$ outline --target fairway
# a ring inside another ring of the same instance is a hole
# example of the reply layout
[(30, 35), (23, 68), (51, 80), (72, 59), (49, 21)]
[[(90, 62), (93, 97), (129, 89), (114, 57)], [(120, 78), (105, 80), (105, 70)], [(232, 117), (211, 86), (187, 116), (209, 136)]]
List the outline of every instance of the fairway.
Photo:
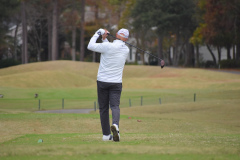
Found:
[[(97, 100), (96, 87), (96, 77), (99, 63), (95, 63), (64, 61), (54, 61), (50, 62), (33, 63), (0, 69), (0, 94), (4, 94), (4, 98), (0, 98), (0, 159), (102, 159), (159, 159), (188, 160), (197, 159), (206, 160), (218, 159), (222, 160), (229, 159), (240, 159), (240, 75), (200, 69), (180, 68), (173, 68), (167, 67), (163, 69), (155, 66), (141, 66), (125, 65), (123, 80), (123, 89), (120, 107), (121, 111), (120, 126), (121, 139), (120, 143), (110, 142), (103, 142), (98, 111), (84, 114), (67, 113), (63, 114), (45, 113), (38, 113), (34, 111), (62, 109), (64, 99), (64, 109), (94, 108), (94, 104)], [(33, 97), (37, 92), (38, 98)], [(39, 139), (44, 141), (38, 144)]]

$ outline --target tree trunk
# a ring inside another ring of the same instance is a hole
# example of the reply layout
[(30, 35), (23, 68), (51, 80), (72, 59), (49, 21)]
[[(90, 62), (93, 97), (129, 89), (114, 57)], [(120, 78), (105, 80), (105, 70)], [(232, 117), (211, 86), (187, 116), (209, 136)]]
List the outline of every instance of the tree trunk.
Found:
[(185, 61), (184, 56), (185, 51), (186, 53), (185, 49), (186, 51), (186, 44), (188, 40), (186, 38), (185, 42), (183, 42), (180, 46), (180, 41), (179, 43), (180, 39), (180, 38), (176, 41), (178, 41), (178, 45), (177, 46), (179, 47), (176, 47), (176, 54), (177, 52), (176, 56), (176, 60), (175, 58), (176, 64), (176, 66), (178, 66), (180, 61), (181, 60)]
[(38, 62), (41, 61), (41, 49), (39, 50), (37, 50), (37, 60)]
[(227, 59), (230, 60), (231, 58), (230, 52), (231, 48), (231, 47), (228, 46), (227, 49)]
[[(135, 64), (139, 63), (138, 62), (138, 50), (136, 48), (135, 57)], [(139, 46), (139, 38), (138, 34), (136, 34), (136, 38), (137, 46)]]
[(197, 43), (196, 48), (196, 67), (199, 67), (199, 45)]
[(25, 7), (25, 3), (23, 0), (21, 3), (21, 8), (22, 24), (22, 63), (24, 64), (28, 63), (28, 55), (27, 40), (27, 27), (26, 16)]
[[(142, 45), (140, 46), (144, 47), (141, 49), (146, 50), (146, 47), (144, 39), (145, 41), (145, 34), (141, 34), (140, 38), (141, 36), (141, 41), (140, 41)], [(140, 53), (142, 62), (142, 65), (146, 64), (145, 63), (145, 55), (144, 57), (145, 53), (141, 51)]]
[(194, 48), (193, 44), (192, 44), (188, 42), (187, 45), (185, 61), (184, 66), (194, 66), (194, 61), (193, 63), (194, 59)]
[(235, 61), (236, 57), (236, 45), (234, 44), (232, 48), (233, 48), (233, 58)]
[(75, 61), (76, 59), (76, 41), (75, 43), (76, 39), (76, 27), (75, 24), (72, 28), (72, 60)]
[(19, 25), (17, 22), (14, 36), (14, 50), (13, 57), (16, 62), (17, 60), (17, 34), (19, 26)]
[(207, 43), (206, 47), (207, 45), (207, 48), (209, 51), (213, 59), (214, 65), (216, 65), (216, 59), (214, 54), (211, 49), (209, 45)]
[(191, 56), (190, 63), (192, 67), (195, 67), (195, 52), (194, 45), (190, 43), (190, 50), (191, 54), (190, 52)]
[[(162, 38), (159, 34), (158, 39), (158, 57), (161, 59), (163, 59), (163, 48), (162, 50), (163, 37)], [(161, 62), (158, 58), (158, 66), (161, 66)]]
[(39, 37), (38, 41), (39, 41), (38, 53), (37, 57), (39, 59), (36, 61), (40, 62), (41, 60), (42, 46), (42, 41), (43, 37), (42, 39), (43, 33), (42, 34), (43, 30), (44, 29), (40, 28), (41, 31)]
[(184, 62), (184, 66), (189, 66), (189, 59), (191, 58), (190, 55), (190, 46), (188, 42), (185, 47), (185, 52), (183, 52)]
[(168, 53), (168, 61), (169, 65), (172, 65), (172, 59), (171, 54), (173, 51), (173, 47), (170, 47)]
[(52, 51), (51, 49), (52, 53), (52, 60), (56, 60), (57, 58), (57, 7), (58, 3), (57, 5), (57, 0), (53, 0), (53, 5), (52, 20)]
[[(97, 2), (95, 5), (95, 16), (96, 24), (99, 22), (98, 17), (99, 19), (98, 12), (99, 8)], [(93, 55), (92, 62), (96, 62), (96, 52), (93, 52)]]
[(52, 38), (52, 27), (51, 23), (52, 25), (51, 21), (52, 23), (51, 14), (49, 14), (48, 19), (48, 60), (51, 60), (52, 58), (51, 49), (52, 51), (51, 45), (52, 47), (52, 40), (51, 42)]
[(221, 47), (218, 46), (217, 48), (218, 52), (218, 65), (220, 63), (221, 59)]
[(179, 33), (177, 32), (176, 36), (176, 40), (173, 54), (173, 65), (176, 66), (178, 65), (179, 53), (180, 55), (179, 50), (179, 42), (180, 38), (179, 37)]
[(141, 52), (140, 56), (141, 55), (142, 66), (143, 65), (145, 64), (145, 61), (144, 52)]
[(236, 60), (240, 60), (240, 42), (238, 45), (237, 43), (236, 50)]
[(84, 30), (85, 16), (85, 0), (82, 0), (81, 11), (81, 28), (80, 43), (80, 61), (84, 61), (84, 53), (85, 55), (84, 50), (85, 52), (84, 43)]

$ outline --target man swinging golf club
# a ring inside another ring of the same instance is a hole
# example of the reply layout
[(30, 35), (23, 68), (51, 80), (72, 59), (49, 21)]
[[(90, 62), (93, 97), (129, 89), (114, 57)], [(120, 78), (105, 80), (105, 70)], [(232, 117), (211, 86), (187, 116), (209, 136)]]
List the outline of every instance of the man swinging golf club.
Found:
[[(122, 88), (122, 76), (125, 63), (129, 53), (129, 49), (124, 42), (127, 41), (129, 35), (129, 31), (123, 28), (119, 30), (116, 34), (116, 38), (112, 43), (108, 41), (106, 37), (107, 37), (109, 32), (105, 29), (100, 29), (94, 34), (89, 43), (87, 48), (92, 51), (101, 53), (100, 62), (97, 78), (97, 88), (99, 107), (100, 117), (103, 136), (103, 141), (120, 141), (119, 126), (120, 115), (120, 111), (119, 107)], [(110, 128), (109, 115), (109, 105), (112, 111), (112, 125)], [(101, 34), (103, 43), (95, 43)], [(112, 136), (110, 130), (111, 130), (113, 134)]]

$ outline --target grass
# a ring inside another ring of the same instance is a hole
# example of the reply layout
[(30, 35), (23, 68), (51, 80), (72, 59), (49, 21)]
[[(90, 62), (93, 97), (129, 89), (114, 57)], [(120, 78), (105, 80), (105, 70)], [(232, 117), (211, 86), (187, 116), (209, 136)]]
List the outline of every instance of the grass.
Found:
[[(240, 140), (239, 129), (239, 107), (235, 105), (230, 105), (231, 107), (225, 108), (224, 105), (214, 102), (210, 103), (206, 106), (206, 102), (192, 103), (168, 104), (159, 106), (135, 107), (121, 109), (121, 143), (105, 142), (101, 141), (101, 129), (99, 123), (99, 114), (94, 112), (90, 114), (42, 114), (32, 113), (2, 114), (0, 120), (3, 125), (1, 128), (1, 149), (0, 153), (1, 159), (42, 159), (46, 158), (57, 159), (75, 159), (79, 158), (92, 159), (111, 159), (112, 156), (121, 156), (117, 159), (124, 159), (124, 157), (130, 159), (212, 159), (239, 159)], [(231, 104), (239, 103), (239, 100), (227, 102)], [(39, 139), (43, 139), (43, 143), (37, 143)], [(136, 121), (141, 119), (141, 122)]]
[[(61, 109), (61, 99), (65, 98), (65, 108), (93, 108), (93, 103), (96, 99), (96, 77), (98, 64), (63, 61), (35, 63), (8, 68), (0, 70), (0, 93), (5, 95), (0, 101), (0, 159), (89, 159), (169, 159), (173, 160), (182, 159), (202, 159), (206, 160), (218, 159), (222, 160), (231, 159), (240, 159), (240, 75), (216, 72), (199, 69), (188, 69), (166, 68), (162, 70), (158, 67), (138, 66), (125, 66), (123, 82), (123, 90), (121, 100), (121, 116), (120, 125), (121, 139), (120, 143), (108, 142), (103, 142), (98, 111), (87, 114), (62, 114), (34, 113), (38, 108), (38, 100), (41, 99), (42, 109)], [(35, 93), (40, 94), (38, 99), (33, 98)], [(193, 101), (193, 93), (196, 93), (196, 102)], [(143, 96), (143, 106), (140, 105), (141, 96)], [(129, 107), (129, 99), (131, 99), (132, 107)], [(38, 143), (38, 139), (43, 139), (43, 143)], [(158, 104), (160, 97), (162, 104)]]

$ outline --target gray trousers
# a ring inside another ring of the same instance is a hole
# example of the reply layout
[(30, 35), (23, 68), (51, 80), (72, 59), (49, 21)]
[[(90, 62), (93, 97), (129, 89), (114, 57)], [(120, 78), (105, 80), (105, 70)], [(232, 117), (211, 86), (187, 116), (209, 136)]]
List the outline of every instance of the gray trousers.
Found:
[(105, 82), (97, 81), (97, 89), (99, 106), (100, 118), (101, 122), (102, 130), (103, 135), (107, 135), (111, 134), (110, 128), (109, 113), (109, 105), (112, 111), (112, 124), (116, 124), (119, 125), (120, 115), (120, 109), (119, 109), (121, 93), (122, 89), (122, 83), (109, 83)]

